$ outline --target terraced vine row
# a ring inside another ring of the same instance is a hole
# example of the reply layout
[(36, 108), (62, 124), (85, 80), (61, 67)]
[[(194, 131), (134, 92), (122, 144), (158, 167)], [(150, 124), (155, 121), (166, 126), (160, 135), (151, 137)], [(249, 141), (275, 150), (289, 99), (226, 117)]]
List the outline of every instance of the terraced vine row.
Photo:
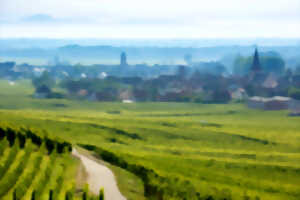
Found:
[[(34, 200), (50, 199), (61, 200), (66, 199), (70, 200), (83, 199), (97, 199), (93, 197), (88, 198), (88, 194), (87, 190), (77, 193), (74, 181), (76, 176), (67, 172), (76, 169), (76, 161), (73, 160), (70, 155), (70, 143), (58, 141), (48, 138), (44, 138), (38, 135), (35, 135), (32, 131), (24, 130), (20, 132), (11, 128), (0, 128), (0, 200)], [(103, 193), (101, 198), (103, 199)]]

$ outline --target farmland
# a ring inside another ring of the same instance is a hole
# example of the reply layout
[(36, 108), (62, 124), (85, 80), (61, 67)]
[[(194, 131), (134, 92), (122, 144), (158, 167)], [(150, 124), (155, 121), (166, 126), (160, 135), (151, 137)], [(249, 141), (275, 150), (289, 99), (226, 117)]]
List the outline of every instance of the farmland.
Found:
[[(15, 127), (23, 126), (42, 130), (52, 137), (57, 137), (75, 144), (86, 144), (95, 146), (103, 151), (109, 152), (127, 164), (125, 165), (114, 163), (120, 167), (135, 173), (136, 166), (142, 166), (155, 175), (146, 177), (152, 189), (166, 199), (185, 199), (207, 198), (211, 197), (215, 199), (270, 199), (274, 200), (289, 199), (300, 199), (300, 118), (287, 116), (288, 111), (268, 111), (250, 110), (241, 104), (217, 104), (169, 103), (135, 103), (131, 104), (113, 103), (104, 103), (56, 99), (32, 99), (33, 89), (28, 81), (16, 82), (15, 86), (10, 86), (7, 81), (0, 81), (0, 121)], [(60, 174), (63, 169), (59, 163), (69, 158), (58, 158), (56, 162), (55, 173)], [(6, 160), (13, 148), (6, 148), (1, 157), (1, 164)], [(13, 165), (17, 166), (26, 150), (19, 151)], [(46, 167), (46, 162), (51, 162), (51, 156), (42, 157), (41, 168)], [(30, 154), (31, 164), (39, 155), (38, 151)], [(139, 191), (131, 192), (136, 194), (132, 199), (144, 199)], [(72, 180), (66, 180), (66, 190), (70, 187)], [(119, 180), (121, 190), (127, 183)], [(56, 182), (50, 180), (48, 188)], [(34, 166), (24, 169), (29, 172)], [(94, 153), (101, 155), (100, 150)], [(70, 166), (74, 165), (70, 159)], [(10, 189), (8, 195), (14, 190)], [(136, 175), (143, 179), (138, 173)]]

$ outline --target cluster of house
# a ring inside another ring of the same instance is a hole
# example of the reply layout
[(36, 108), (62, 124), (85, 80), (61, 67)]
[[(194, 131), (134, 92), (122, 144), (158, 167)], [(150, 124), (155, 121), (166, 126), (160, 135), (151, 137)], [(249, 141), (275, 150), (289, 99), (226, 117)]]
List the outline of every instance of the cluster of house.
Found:
[[(252, 83), (253, 88), (257, 87), (256, 88), (257, 92), (261, 92), (262, 94), (266, 94), (270, 93), (269, 96), (274, 92), (279, 92), (286, 91), (288, 87), (292, 84), (299, 86), (300, 81), (297, 78), (287, 74), (286, 76), (279, 77), (274, 74), (270, 73), (269, 74), (263, 73), (261, 69), (257, 51), (256, 49), (254, 56), (253, 64), (248, 78)], [(271, 110), (291, 110), (290, 116), (300, 116), (300, 100), (296, 100), (289, 97), (284, 96), (280, 96), (266, 97), (258, 96), (248, 97), (246, 91), (242, 88), (233, 88), (231, 91), (231, 95), (232, 99), (247, 99), (247, 106), (252, 109)]]
[(275, 96), (275, 97), (268, 98), (255, 96), (248, 99), (247, 103), (248, 107), (253, 109), (270, 110), (289, 110), (291, 111), (290, 115), (293, 116), (300, 116), (300, 100), (296, 100), (288, 97)]

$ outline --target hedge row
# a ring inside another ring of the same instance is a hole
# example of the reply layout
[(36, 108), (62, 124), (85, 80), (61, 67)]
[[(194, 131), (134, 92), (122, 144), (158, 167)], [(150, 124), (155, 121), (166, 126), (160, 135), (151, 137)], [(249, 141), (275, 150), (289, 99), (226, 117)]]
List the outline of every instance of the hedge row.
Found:
[[(99, 193), (98, 197), (92, 196), (91, 197), (87, 195), (88, 193), (88, 191), (84, 191), (81, 198), (83, 200), (105, 200), (104, 195), (104, 190), (102, 187), (99, 192)], [(74, 190), (70, 190), (65, 193), (65, 200), (74, 200), (75, 194), (74, 196), (75, 191)], [(18, 190), (19, 189), (15, 189), (13, 192), (12, 197), (13, 200), (20, 200), (22, 199), (17, 196)], [(55, 200), (54, 195), (52, 194), (54, 194), (53, 190), (50, 190), (48, 196), (48, 200)], [(36, 191), (34, 190), (31, 195), (31, 200), (34, 200), (38, 199)]]
[(16, 139), (18, 138), (19, 142), (20, 148), (24, 148), (26, 142), (26, 138), (31, 140), (33, 144), (35, 144), (40, 147), (42, 144), (44, 142), (48, 151), (48, 154), (51, 154), (55, 149), (57, 153), (64, 153), (62, 152), (67, 151), (71, 152), (72, 150), (72, 144), (68, 142), (64, 141), (61, 141), (57, 139), (53, 139), (47, 136), (43, 136), (36, 131), (26, 128), (15, 129), (6, 126), (4, 129), (4, 127), (0, 127), (0, 141), (4, 139), (5, 137), (8, 141), (10, 146), (14, 145)]

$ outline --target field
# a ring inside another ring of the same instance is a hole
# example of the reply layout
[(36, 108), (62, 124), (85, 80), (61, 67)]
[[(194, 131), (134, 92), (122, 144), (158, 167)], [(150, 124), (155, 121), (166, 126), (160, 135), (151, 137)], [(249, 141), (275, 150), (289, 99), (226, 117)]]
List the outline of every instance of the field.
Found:
[[(263, 111), (247, 109), (243, 104), (211, 105), (186, 103), (136, 103), (130, 104), (89, 102), (83, 101), (32, 99), (33, 90), (28, 81), (17, 82), (14, 86), (10, 86), (7, 81), (0, 81), (0, 120), (9, 123), (13, 126), (27, 126), (45, 130), (49, 135), (58, 137), (75, 144), (91, 144), (114, 154), (128, 163), (143, 166), (154, 171), (158, 176), (170, 181), (168, 185), (161, 183), (162, 178), (152, 177), (150, 182), (163, 190), (165, 199), (175, 199), (182, 195), (188, 199), (194, 199), (193, 193), (201, 197), (212, 197), (216, 199), (228, 198), (235, 199), (262, 199), (283, 200), (287, 199), (296, 200), (300, 198), (300, 118), (287, 116), (288, 111)], [(137, 191), (130, 190), (131, 195), (136, 194), (133, 199), (143, 199), (142, 195)], [(121, 188), (128, 183), (120, 181)]]

